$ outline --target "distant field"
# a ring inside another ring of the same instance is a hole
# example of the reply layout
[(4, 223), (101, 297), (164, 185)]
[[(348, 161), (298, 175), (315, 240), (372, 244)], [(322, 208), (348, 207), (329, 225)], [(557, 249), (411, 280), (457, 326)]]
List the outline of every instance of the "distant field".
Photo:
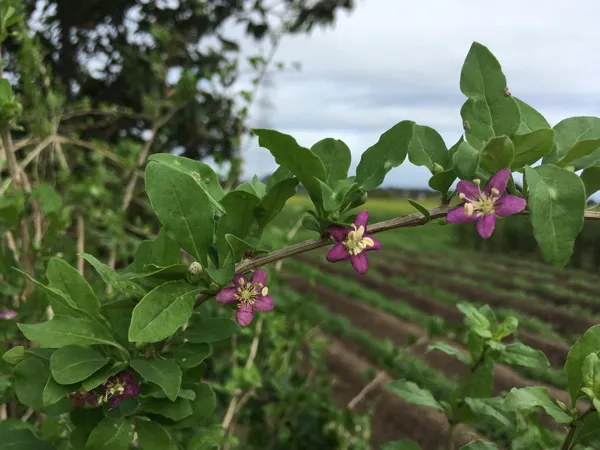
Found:
[[(430, 225), (396, 230), (376, 235), (384, 245), (381, 251), (369, 253), (370, 270), (366, 276), (357, 275), (347, 262), (332, 264), (325, 262), (325, 248), (287, 261), (283, 266), (288, 282), (279, 288), (281, 296), (301, 295), (306, 301), (305, 315), (324, 331), (331, 340), (331, 372), (346, 384), (349, 399), (358, 392), (376, 370), (385, 369), (393, 378), (404, 378), (432, 391), (439, 400), (446, 400), (463, 372), (463, 365), (439, 352), (426, 353), (427, 342), (443, 338), (464, 349), (467, 341), (461, 331), (462, 317), (455, 305), (460, 302), (492, 305), (500, 319), (511, 314), (519, 319), (519, 340), (545, 352), (552, 364), (551, 370), (542, 370), (502, 367), (496, 372), (495, 393), (533, 384), (546, 386), (553, 397), (567, 403), (566, 380), (562, 367), (570, 344), (588, 328), (600, 322), (600, 287), (592, 274), (572, 270), (560, 271), (543, 264), (461, 250), (454, 243), (452, 227), (473, 225)], [(387, 439), (409, 438), (421, 442), (423, 448), (435, 448), (447, 438), (444, 426), (433, 428), (417, 407), (402, 404), (402, 413), (383, 422), (373, 422), (374, 448)], [(362, 208), (369, 210), (373, 222), (415, 212), (414, 208), (405, 200), (373, 199)], [(298, 196), (290, 201), (277, 225), (286, 230), (296, 223), (303, 209), (309, 206), (309, 198)], [(497, 422), (483, 422), (478, 432), (509, 448), (512, 433)], [(372, 369), (370, 374), (357, 374), (359, 360)], [(315, 237), (313, 232), (301, 231), (295, 240)], [(435, 202), (423, 202), (430, 209)], [(390, 428), (396, 430), (396, 436), (390, 436)], [(411, 346), (420, 337), (420, 344)], [(380, 390), (384, 398), (390, 397)]]

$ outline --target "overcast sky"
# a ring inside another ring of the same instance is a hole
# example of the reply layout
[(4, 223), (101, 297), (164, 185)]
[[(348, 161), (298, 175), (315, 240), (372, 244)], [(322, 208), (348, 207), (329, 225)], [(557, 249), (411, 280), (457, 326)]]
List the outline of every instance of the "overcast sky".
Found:
[[(453, 144), (462, 132), (459, 110), (465, 99), (459, 88), (460, 69), (473, 40), (487, 46), (501, 62), (511, 93), (538, 109), (554, 125), (563, 118), (582, 115), (600, 115), (600, 28), (597, 23), (600, 12), (600, 2), (593, 0), (550, 1), (526, 0), (481, 1), (475, 0), (423, 0), (419, 2), (398, 0), (358, 0), (358, 7), (350, 14), (341, 14), (333, 28), (315, 31), (309, 36), (286, 37), (275, 59), (303, 64), (301, 72), (278, 73), (273, 78), (273, 86), (268, 91), (272, 107), (268, 117), (269, 127), (294, 136), (300, 144), (309, 147), (321, 138), (332, 137), (344, 140), (353, 151), (353, 172), (363, 151), (378, 140), (379, 135), (398, 122), (408, 119), (436, 128), (449, 146)], [(429, 176), (428, 170), (405, 163), (388, 174), (384, 186), (425, 187)], [(251, 143), (245, 154), (245, 175), (265, 175), (277, 167), (269, 151)], [(255, 122), (259, 113), (255, 108), (253, 116)]]

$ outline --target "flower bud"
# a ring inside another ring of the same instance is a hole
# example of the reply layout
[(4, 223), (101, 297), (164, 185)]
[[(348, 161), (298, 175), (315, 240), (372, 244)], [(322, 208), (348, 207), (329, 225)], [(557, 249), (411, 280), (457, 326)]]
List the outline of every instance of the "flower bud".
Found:
[(436, 163), (434, 163), (433, 168), (433, 173), (436, 174), (441, 172), (445, 170), (444, 169), (440, 164)]
[(201, 274), (203, 272), (203, 268), (201, 264), (198, 262), (194, 262), (189, 266), (188, 270), (189, 274), (193, 276), (197, 276)]
[(575, 171), (575, 167), (573, 166), (566, 166), (565, 169), (569, 171), (573, 172)]

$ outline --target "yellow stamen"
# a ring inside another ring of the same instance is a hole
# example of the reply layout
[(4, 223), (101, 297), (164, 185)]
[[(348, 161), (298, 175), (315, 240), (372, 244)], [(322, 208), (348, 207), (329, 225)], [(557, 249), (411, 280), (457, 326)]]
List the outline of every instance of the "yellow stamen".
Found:
[(464, 208), (464, 212), (467, 217), (470, 217), (474, 212), (474, 208), (472, 204), (470, 203), (465, 203)]
[(267, 296), (268, 294), (268, 288), (266, 287), (264, 287), (261, 292), (261, 293), (263, 296)]

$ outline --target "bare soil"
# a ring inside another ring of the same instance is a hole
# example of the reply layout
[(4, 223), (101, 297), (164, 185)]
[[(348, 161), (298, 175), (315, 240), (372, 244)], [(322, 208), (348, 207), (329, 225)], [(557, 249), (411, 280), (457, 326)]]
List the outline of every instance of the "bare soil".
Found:
[(441, 274), (452, 276), (462, 276), (472, 280), (490, 284), (499, 288), (507, 290), (519, 291), (530, 295), (543, 302), (549, 301), (557, 305), (564, 306), (576, 305), (587, 309), (595, 313), (600, 313), (600, 302), (554, 293), (535, 287), (525, 287), (509, 280), (515, 274), (505, 269), (503, 272), (496, 269), (498, 276), (494, 277), (481, 274), (476, 274), (461, 270), (456, 267), (443, 266), (421, 259), (399, 255), (386, 254), (386, 256), (395, 263), (402, 264), (405, 269), (410, 268), (417, 268)]
[[(422, 338), (427, 336), (426, 330), (414, 324), (408, 323), (377, 309), (373, 308), (333, 290), (322, 286), (308, 286), (305, 280), (297, 276), (286, 276), (289, 286), (301, 293), (317, 294), (320, 303), (332, 312), (346, 317), (354, 325), (367, 331), (371, 336), (381, 339), (388, 339), (393, 342), (395, 346), (400, 348), (407, 347), (412, 337)], [(546, 384), (524, 378), (508, 366), (501, 364), (495, 364), (493, 395), (499, 395), (507, 392), (514, 387), (520, 388), (528, 386), (541, 386), (547, 389), (551, 398), (560, 400), (564, 403), (569, 404), (570, 398), (567, 392)], [(426, 361), (428, 365), (456, 380), (461, 380), (467, 374), (468, 368), (456, 358), (439, 351), (425, 353), (430, 341), (424, 340), (409, 348), (410, 352)], [(460, 345), (450, 340), (443, 340), (467, 356), (469, 352)], [(356, 344), (354, 350), (368, 360), (368, 355)], [(582, 412), (586, 409), (585, 403), (581, 402), (578, 406)]]
[[(463, 325), (464, 317), (460, 311), (453, 306), (437, 301), (433, 298), (375, 279), (371, 277), (358, 275), (350, 269), (337, 265), (326, 263), (307, 256), (299, 256), (297, 259), (311, 264), (326, 272), (345, 277), (351, 278), (363, 286), (377, 291), (391, 300), (401, 301), (410, 305), (415, 308), (433, 316), (443, 317), (451, 325)], [(566, 361), (566, 357), (569, 350), (569, 346), (523, 330), (518, 330), (518, 337), (525, 344), (544, 352), (553, 366), (562, 367)], [(476, 302), (485, 302), (480, 297)]]
[(560, 308), (549, 304), (541, 304), (519, 300), (506, 295), (498, 294), (453, 280), (438, 273), (428, 273), (419, 271), (412, 267), (410, 269), (385, 265), (378, 265), (378, 270), (382, 275), (392, 277), (396, 276), (411, 279), (422, 283), (434, 285), (456, 294), (472, 302), (487, 304), (496, 307), (512, 308), (539, 318), (554, 325), (560, 332), (582, 334), (597, 323), (593, 320), (567, 312)]

